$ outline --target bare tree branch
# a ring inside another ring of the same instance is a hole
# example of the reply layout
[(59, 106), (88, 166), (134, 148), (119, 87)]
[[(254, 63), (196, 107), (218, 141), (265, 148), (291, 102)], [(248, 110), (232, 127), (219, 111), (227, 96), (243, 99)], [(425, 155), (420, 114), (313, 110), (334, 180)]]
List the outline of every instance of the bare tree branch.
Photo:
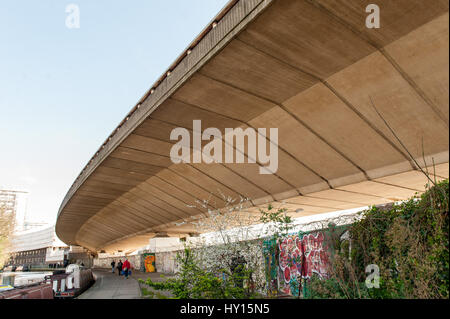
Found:
[(408, 154), (410, 158), (419, 169), (427, 178), (433, 185), (435, 185), (434, 181), (430, 178), (428, 174), (424, 171), (417, 161), (414, 158), (407, 148), (400, 139), (392, 128), (387, 122), (384, 117), (383, 117), (375, 106), (371, 96), (370, 95), (369, 98), (371, 102), (371, 104), (375, 111), (382, 120), (387, 127), (394, 136), (396, 139), (407, 153)]

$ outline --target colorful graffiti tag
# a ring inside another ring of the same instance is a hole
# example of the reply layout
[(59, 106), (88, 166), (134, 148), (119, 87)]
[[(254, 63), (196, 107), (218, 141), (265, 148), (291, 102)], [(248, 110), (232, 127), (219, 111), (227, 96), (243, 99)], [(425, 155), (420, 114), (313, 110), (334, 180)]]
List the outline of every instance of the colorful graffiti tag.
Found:
[(302, 242), (303, 248), (303, 252), (306, 260), (304, 270), (304, 278), (310, 278), (314, 272), (316, 274), (321, 278), (327, 277), (327, 269), (329, 262), (327, 249), (324, 245), (324, 234), (320, 232), (316, 234), (309, 234), (303, 237)]
[(293, 235), (286, 238), (280, 239), (278, 243), (279, 279), (279, 284), (281, 292), (294, 295), (299, 293), (296, 287), (298, 287), (298, 278), (300, 278), (302, 270), (302, 246), (301, 239), (297, 235)]
[(156, 271), (155, 264), (155, 259), (156, 261), (155, 254), (153, 253), (146, 253), (144, 254), (143, 254), (145, 270), (145, 272), (154, 272)]
[[(264, 246), (266, 265), (266, 274), (269, 290), (273, 290), (276, 279), (278, 282), (278, 290), (282, 293), (296, 296), (299, 294), (300, 280), (310, 278), (314, 273), (321, 278), (327, 277), (327, 269), (329, 260), (327, 248), (325, 244), (324, 236), (323, 232), (316, 232), (303, 235), (296, 234), (281, 238), (276, 244), (272, 241), (265, 241)], [(277, 278), (274, 278), (274, 269), (277, 274)], [(278, 267), (276, 264), (275, 259), (278, 259)]]

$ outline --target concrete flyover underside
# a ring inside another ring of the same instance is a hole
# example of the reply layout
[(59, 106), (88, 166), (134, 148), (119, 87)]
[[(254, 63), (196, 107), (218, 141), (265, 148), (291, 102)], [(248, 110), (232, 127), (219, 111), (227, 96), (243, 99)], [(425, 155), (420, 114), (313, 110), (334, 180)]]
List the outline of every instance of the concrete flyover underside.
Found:
[[(424, 189), (427, 180), (414, 163), (427, 168), (437, 180), (448, 178), (449, 144), (448, 1), (432, 0), (379, 0), (381, 29), (367, 29), (365, 7), (373, 1), (323, 0), (242, 0), (232, 2), (194, 42), (152, 89), (142, 99), (101, 147), (73, 184), (61, 205), (55, 230), (62, 241), (96, 250), (128, 249), (146, 245), (150, 237), (159, 232), (175, 235), (193, 232), (193, 226), (176, 224), (204, 214), (204, 210), (189, 206), (197, 200), (210, 199), (211, 208), (224, 207), (221, 195), (250, 198), (248, 211), (256, 211), (259, 206), (282, 201), (287, 209), (303, 208), (297, 217), (405, 199)], [(192, 120), (202, 120), (202, 127), (231, 128), (278, 128), (279, 168), (272, 176), (259, 174), (259, 164), (194, 163), (172, 164), (169, 153), (174, 141), (169, 139), (172, 128), (183, 127), (192, 132)], [(401, 141), (397, 139), (383, 120), (387, 122)]]

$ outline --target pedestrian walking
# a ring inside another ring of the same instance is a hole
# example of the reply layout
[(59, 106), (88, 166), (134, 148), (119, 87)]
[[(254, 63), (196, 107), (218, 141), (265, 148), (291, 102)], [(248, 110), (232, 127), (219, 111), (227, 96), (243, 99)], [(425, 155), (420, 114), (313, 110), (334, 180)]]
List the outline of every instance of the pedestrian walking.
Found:
[(123, 267), (125, 278), (128, 279), (128, 275), (131, 268), (131, 265), (127, 258), (123, 263)]
[(120, 259), (117, 265), (118, 273), (120, 277), (121, 275), (123, 264), (121, 260)]
[(112, 273), (114, 273), (115, 267), (115, 262), (114, 259), (111, 263), (112, 271)]

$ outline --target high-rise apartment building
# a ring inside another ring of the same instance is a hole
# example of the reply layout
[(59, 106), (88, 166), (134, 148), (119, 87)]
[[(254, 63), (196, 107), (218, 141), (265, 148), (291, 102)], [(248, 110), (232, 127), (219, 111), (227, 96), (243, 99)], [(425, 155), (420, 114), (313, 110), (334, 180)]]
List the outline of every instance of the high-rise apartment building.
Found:
[(14, 232), (21, 231), (25, 230), (28, 193), (29, 192), (18, 190), (0, 189), (0, 207), (5, 207), (5, 214), (12, 214), (14, 217), (14, 224), (15, 222)]

